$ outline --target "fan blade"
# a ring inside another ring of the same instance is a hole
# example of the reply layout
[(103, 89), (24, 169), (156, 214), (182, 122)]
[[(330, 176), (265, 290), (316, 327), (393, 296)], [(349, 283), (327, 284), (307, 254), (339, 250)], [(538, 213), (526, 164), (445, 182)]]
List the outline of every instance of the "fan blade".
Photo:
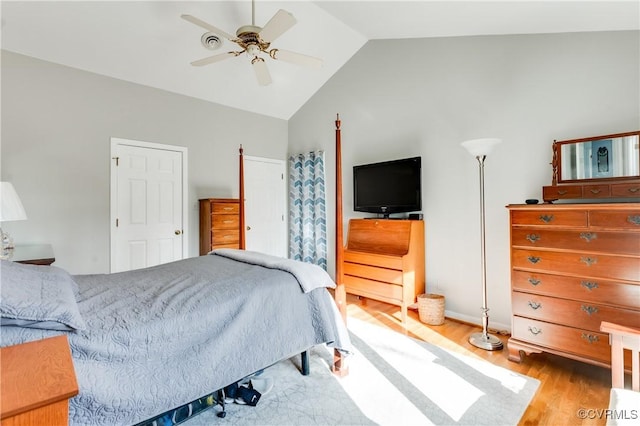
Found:
[(256, 56), (251, 62), (253, 68), (255, 73), (259, 84), (263, 86), (269, 85), (272, 81), (267, 67), (263, 59)]
[(311, 68), (319, 68), (323, 65), (323, 60), (318, 58), (298, 53), (285, 50), (277, 49), (272, 49), (268, 54), (274, 59), (283, 61)]
[(237, 52), (227, 52), (225, 53), (219, 54), (191, 62), (191, 65), (196, 66), (202, 66), (221, 61), (238, 55)]
[(181, 15), (181, 17), (186, 20), (194, 24), (214, 33), (218, 34), (227, 39), (231, 41), (235, 41), (236, 37), (224, 31), (205, 22), (191, 15), (185, 14)]
[(294, 16), (288, 12), (282, 9), (280, 9), (263, 28), (259, 33), (261, 39), (266, 42), (272, 42), (293, 26), (297, 22)]

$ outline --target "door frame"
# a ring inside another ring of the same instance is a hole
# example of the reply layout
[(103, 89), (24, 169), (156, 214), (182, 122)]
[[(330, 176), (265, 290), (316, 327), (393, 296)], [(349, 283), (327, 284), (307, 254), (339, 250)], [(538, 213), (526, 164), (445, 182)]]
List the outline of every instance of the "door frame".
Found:
[[(244, 155), (245, 164), (244, 165), (246, 171), (247, 161), (252, 162), (250, 161), (256, 162), (271, 163), (280, 165), (283, 175), (282, 184), (282, 188), (284, 196), (283, 198), (284, 224), (284, 229), (282, 237), (284, 239), (285, 257), (288, 257), (289, 229), (288, 191), (288, 178), (287, 161), (278, 159)], [(245, 189), (245, 198), (246, 196), (246, 187)], [(245, 215), (245, 222), (246, 220), (246, 213)]]
[(181, 153), (182, 172), (182, 259), (189, 257), (189, 243), (188, 220), (189, 216), (188, 175), (188, 149), (185, 147), (142, 141), (111, 137), (110, 142), (110, 228), (110, 273), (114, 270), (114, 264), (115, 260), (114, 251), (115, 250), (114, 237), (116, 227), (117, 209), (116, 211), (117, 199), (117, 191), (116, 150), (119, 145), (123, 145), (149, 149), (172, 151)]

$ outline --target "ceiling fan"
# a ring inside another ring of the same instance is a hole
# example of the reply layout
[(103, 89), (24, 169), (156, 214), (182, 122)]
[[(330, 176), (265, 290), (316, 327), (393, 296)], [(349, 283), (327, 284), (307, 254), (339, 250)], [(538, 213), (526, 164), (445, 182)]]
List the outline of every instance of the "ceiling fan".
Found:
[(191, 15), (185, 14), (181, 15), (182, 18), (211, 32), (205, 33), (202, 38), (203, 43), (206, 43), (205, 38), (211, 42), (213, 32), (213, 40), (215, 40), (215, 35), (219, 35), (238, 45), (242, 50), (226, 52), (191, 62), (192, 66), (203, 66), (241, 55), (245, 52), (249, 58), (259, 84), (265, 86), (272, 82), (270, 74), (263, 57), (265, 55), (273, 59), (313, 68), (318, 68), (323, 64), (321, 59), (285, 50), (273, 48), (269, 50), (271, 43), (292, 27), (296, 22), (295, 16), (280, 8), (264, 27), (255, 26), (255, 1), (252, 0), (252, 24), (239, 27), (236, 32), (236, 37)]

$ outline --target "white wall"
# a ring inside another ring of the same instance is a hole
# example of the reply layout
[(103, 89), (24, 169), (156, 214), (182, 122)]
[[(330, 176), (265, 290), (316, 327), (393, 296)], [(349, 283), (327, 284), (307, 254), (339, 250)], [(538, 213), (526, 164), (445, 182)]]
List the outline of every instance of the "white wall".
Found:
[(52, 243), (57, 265), (75, 274), (109, 272), (109, 222), (110, 138), (115, 137), (188, 147), (189, 197), (190, 209), (188, 235), (191, 256), (198, 256), (198, 197), (238, 197), (238, 147), (243, 144), (246, 155), (285, 159), (287, 151), (287, 125), (286, 121), (237, 110), (192, 98), (118, 80), (3, 51), (1, 59), (1, 125), (1, 178), (13, 183), (22, 200), (28, 216), (27, 221), (2, 223), (18, 243)]
[[(344, 208), (346, 217), (362, 217), (352, 211), (352, 165), (421, 155), (423, 171), (423, 208), (426, 224), (426, 262), (428, 291), (445, 294), (447, 315), (479, 323), (481, 305), (478, 164), (459, 144), (464, 140), (482, 137), (498, 137), (505, 140), (485, 162), (488, 289), (491, 326), (510, 329), (510, 294), (509, 237), (507, 203), (523, 203), (526, 198), (542, 198), (541, 186), (551, 184), (551, 145), (553, 141), (606, 134), (640, 129), (640, 34), (636, 32), (611, 32), (544, 35), (498, 36), (370, 41), (289, 121), (289, 149), (296, 152), (320, 147), (327, 151), (327, 206), (330, 216), (334, 210), (334, 122), (336, 112), (341, 114), (342, 128)], [(335, 224), (331, 216), (327, 229), (334, 230)], [(331, 233), (330, 254), (336, 244)]]

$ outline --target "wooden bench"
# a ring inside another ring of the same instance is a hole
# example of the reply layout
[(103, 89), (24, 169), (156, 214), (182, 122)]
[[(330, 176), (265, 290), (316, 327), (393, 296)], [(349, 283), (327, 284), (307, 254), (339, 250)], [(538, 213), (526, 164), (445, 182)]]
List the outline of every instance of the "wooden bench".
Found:
[[(602, 321), (600, 330), (609, 334), (611, 347), (611, 363), (612, 387), (610, 395), (609, 410), (607, 414), (607, 426), (640, 424), (640, 329)], [(631, 389), (625, 389), (625, 350), (630, 351), (631, 359)]]

